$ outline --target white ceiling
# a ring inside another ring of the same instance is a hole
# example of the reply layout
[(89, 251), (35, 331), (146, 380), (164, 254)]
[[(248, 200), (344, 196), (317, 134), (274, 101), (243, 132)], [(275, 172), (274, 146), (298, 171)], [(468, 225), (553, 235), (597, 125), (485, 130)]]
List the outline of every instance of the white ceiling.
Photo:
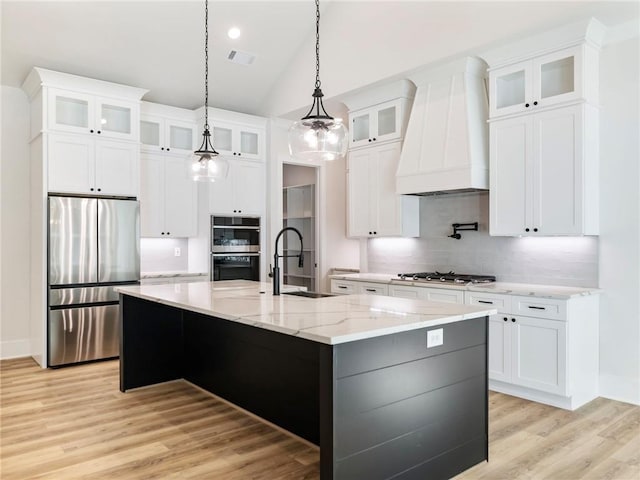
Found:
[[(33, 65), (148, 89), (145, 100), (193, 109), (202, 106), (204, 98), (204, 30), (204, 1), (55, 1), (39, 2), (2, 0), (2, 84), (19, 87)], [(615, 25), (638, 16), (639, 2), (535, 1), (523, 2), (399, 1), (362, 0), (358, 1), (322, 0), (321, 49), (323, 89), (329, 97), (417, 66), (514, 37), (519, 32), (524, 33), (554, 27), (569, 20), (594, 15), (607, 25)], [(210, 0), (210, 105), (241, 112), (263, 114), (282, 114), (310, 103), (314, 77), (313, 53), (315, 6), (313, 0), (268, 1)], [(252, 66), (242, 66), (227, 61), (226, 56), (232, 48), (258, 55)], [(234, 24), (242, 29), (242, 37), (234, 41), (227, 38), (226, 31)]]

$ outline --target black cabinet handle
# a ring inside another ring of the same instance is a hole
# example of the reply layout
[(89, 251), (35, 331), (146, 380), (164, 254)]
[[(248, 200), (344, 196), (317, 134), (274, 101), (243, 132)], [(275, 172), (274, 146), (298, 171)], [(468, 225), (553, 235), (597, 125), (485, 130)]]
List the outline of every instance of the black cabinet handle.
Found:
[(165, 235), (165, 232), (161, 232), (161, 235)]
[(364, 289), (368, 292), (376, 292), (376, 289), (366, 288), (368, 289)]
[(369, 231), (369, 235), (372, 235), (372, 233), (373, 232)]
[(164, 151), (164, 147), (160, 147), (162, 148), (160, 149)]
[(529, 309), (543, 310), (547, 310), (546, 309), (545, 307), (533, 306), (528, 306)]
[(241, 156), (241, 152), (240, 153), (239, 151), (238, 156)]
[(94, 191), (94, 188), (90, 188), (90, 191)]
[(528, 232), (531, 230), (529, 228), (525, 228), (525, 231)]
[(533, 230), (534, 232), (538, 232), (538, 228), (534, 228)]
[(525, 106), (527, 108), (530, 106), (529, 103), (526, 103)]
[(101, 190), (101, 188), (98, 188), (97, 191), (100, 192)]
[(170, 232), (167, 232), (167, 235), (170, 235)]
[(347, 286), (339, 285), (338, 284), (338, 288), (343, 289), (347, 289)]
[(375, 231), (372, 233), (375, 235), (377, 235), (377, 232)]
[(236, 152), (233, 152), (234, 157), (236, 154), (237, 156)]
[(368, 142), (372, 142), (372, 139), (368, 139)]
[(535, 101), (533, 103), (534, 107), (536, 105), (538, 105), (538, 103), (539, 102)]
[(505, 322), (509, 320), (508, 319), (507, 317), (503, 317), (503, 319)]
[(493, 302), (491, 301), (478, 300), (478, 303), (489, 304), (493, 304)]
[(99, 130), (96, 132), (99, 134), (101, 134), (101, 131)]
[(373, 141), (376, 141), (376, 138), (374, 136)]
[(511, 322), (516, 322), (516, 319), (514, 318), (510, 319), (513, 321)]
[(90, 129), (90, 133), (94, 133), (94, 130), (92, 129)]
[(168, 151), (170, 151), (170, 148), (168, 147), (165, 149)]
[(238, 210), (238, 213), (242, 213), (242, 210)]

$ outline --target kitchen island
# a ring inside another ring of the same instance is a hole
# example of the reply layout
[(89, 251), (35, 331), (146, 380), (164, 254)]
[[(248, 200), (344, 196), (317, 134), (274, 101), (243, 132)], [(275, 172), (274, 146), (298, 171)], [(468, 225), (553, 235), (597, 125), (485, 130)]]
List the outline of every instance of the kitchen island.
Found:
[(319, 446), (321, 480), (448, 478), (488, 458), (487, 415), (487, 317), (497, 311), (481, 307), (443, 304), (400, 298), (355, 295), (312, 299), (289, 295), (271, 296), (271, 284), (243, 281), (119, 287), (121, 308), (120, 391), (181, 378), (247, 410)]

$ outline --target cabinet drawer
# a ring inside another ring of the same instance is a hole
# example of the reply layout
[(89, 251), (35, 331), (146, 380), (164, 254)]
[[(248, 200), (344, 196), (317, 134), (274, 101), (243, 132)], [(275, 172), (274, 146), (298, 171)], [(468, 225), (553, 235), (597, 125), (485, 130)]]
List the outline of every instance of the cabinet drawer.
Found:
[(464, 291), (460, 290), (461, 291), (450, 289), (423, 288), (423, 293), (420, 298), (423, 298), (429, 301), (441, 302), (457, 304), (464, 304)]
[(339, 294), (353, 294), (357, 293), (357, 289), (356, 282), (339, 280), (335, 280), (331, 279), (331, 292)]
[(511, 311), (514, 314), (522, 315), (526, 316), (559, 320), (566, 320), (566, 301), (550, 299), (518, 296), (513, 296), (511, 300), (512, 304)]
[(358, 285), (357, 292), (361, 294), (378, 295), (388, 295), (388, 286), (384, 284), (368, 283), (359, 283)]
[(393, 284), (388, 286), (389, 295), (393, 297), (407, 298), (416, 299), (420, 298), (421, 287), (394, 285)]
[(477, 305), (490, 306), (495, 308), (500, 312), (507, 313), (511, 313), (511, 297), (503, 295), (487, 293), (465, 292), (465, 303), (471, 305)]

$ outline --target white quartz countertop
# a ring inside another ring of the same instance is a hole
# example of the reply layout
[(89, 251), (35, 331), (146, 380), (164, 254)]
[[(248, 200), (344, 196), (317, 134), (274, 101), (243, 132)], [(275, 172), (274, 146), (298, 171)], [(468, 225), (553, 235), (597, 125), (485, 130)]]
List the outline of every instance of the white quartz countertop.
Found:
[(437, 282), (432, 282), (405, 280), (401, 280), (397, 275), (373, 273), (360, 273), (358, 274), (341, 274), (331, 275), (330, 278), (337, 279), (388, 284), (447, 289), (481, 292), (497, 294), (504, 294), (524, 296), (530, 296), (541, 298), (568, 299), (573, 297), (603, 293), (601, 289), (585, 287), (573, 287), (516, 283), (497, 282), (481, 284), (453, 284)]
[[(497, 313), (495, 309), (476, 306), (460, 305), (375, 295), (354, 295), (327, 297), (317, 299), (287, 295), (272, 296), (270, 283), (255, 282), (243, 280), (152, 285), (124, 286), (116, 288), (120, 293), (204, 314), (328, 344), (337, 344), (476, 318)], [(282, 292), (300, 290), (300, 287), (282, 286)]]

